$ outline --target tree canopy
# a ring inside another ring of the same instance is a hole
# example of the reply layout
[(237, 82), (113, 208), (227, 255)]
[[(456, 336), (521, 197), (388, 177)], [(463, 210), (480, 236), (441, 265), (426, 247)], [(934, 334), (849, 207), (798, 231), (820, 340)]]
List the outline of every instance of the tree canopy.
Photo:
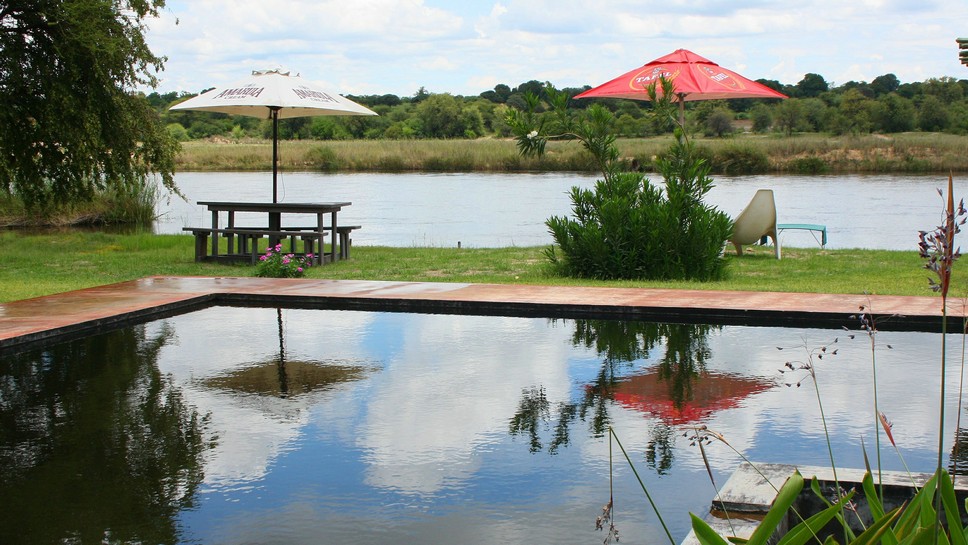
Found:
[(19, 196), (28, 207), (40, 207), (50, 203), (85, 200), (101, 189), (125, 191), (144, 186), (150, 173), (159, 173), (166, 188), (174, 190), (174, 158), (178, 144), (166, 131), (157, 112), (135, 87), (157, 85), (156, 73), (163, 69), (164, 58), (152, 54), (145, 40), (145, 19), (157, 16), (165, 0), (0, 0), (0, 101), (4, 106), (0, 111), (0, 185), (9, 194)]

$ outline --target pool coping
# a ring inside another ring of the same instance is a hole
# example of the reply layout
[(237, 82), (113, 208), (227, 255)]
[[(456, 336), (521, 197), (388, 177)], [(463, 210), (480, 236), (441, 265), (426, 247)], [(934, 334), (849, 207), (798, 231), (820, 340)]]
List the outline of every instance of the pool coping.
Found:
[[(40, 341), (59, 340), (214, 305), (251, 306), (274, 306), (352, 310), (570, 318), (635, 319), (698, 323), (847, 328), (859, 329), (858, 311), (863, 307), (873, 312), (879, 329), (941, 331), (942, 322), (941, 299), (937, 296), (903, 296), (663, 289), (393, 281), (216, 277), (153, 276), (124, 282), (0, 304), (0, 351)], [(949, 315), (957, 318), (959, 326), (965, 313), (965, 302), (949, 303)]]

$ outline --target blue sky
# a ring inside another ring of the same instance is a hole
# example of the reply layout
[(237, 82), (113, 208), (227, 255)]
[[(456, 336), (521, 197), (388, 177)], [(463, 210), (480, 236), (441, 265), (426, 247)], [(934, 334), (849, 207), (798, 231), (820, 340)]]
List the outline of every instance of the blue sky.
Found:
[(392, 94), (411, 97), (421, 86), (430, 92), (474, 96), (502, 82), (513, 87), (527, 80), (550, 81), (559, 87), (595, 86), (678, 48), (688, 49), (752, 79), (767, 78), (794, 85), (807, 73), (818, 73), (835, 86), (850, 80), (867, 81), (892, 72), (904, 83), (936, 77), (968, 78), (968, 68), (960, 64), (955, 37), (968, 37), (968, 0), (802, 0), (798, 2), (759, 0), (451, 0), (169, 0), (160, 18), (148, 21), (148, 39), (154, 53), (169, 57), (158, 90), (191, 92), (240, 79), (255, 69), (285, 68), (340, 94)]

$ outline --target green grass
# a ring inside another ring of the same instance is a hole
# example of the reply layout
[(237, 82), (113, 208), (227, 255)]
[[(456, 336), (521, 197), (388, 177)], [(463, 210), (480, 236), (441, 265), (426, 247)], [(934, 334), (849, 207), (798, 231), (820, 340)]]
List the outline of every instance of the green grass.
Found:
[[(431, 248), (404, 248), (353, 246), (353, 259), (308, 270), (308, 278), (564, 285), (831, 293), (917, 295), (929, 295), (927, 276), (915, 251), (784, 249), (784, 259), (775, 261), (770, 248), (755, 247), (740, 258), (727, 251), (728, 278), (717, 282), (593, 281), (556, 276), (543, 256), (543, 246), (483, 249)], [(118, 234), (79, 232), (26, 236), (7, 231), (0, 233), (0, 301), (11, 301), (157, 275), (218, 276), (254, 276), (256, 267), (193, 262), (193, 237), (186, 235)], [(965, 286), (968, 276), (958, 275), (952, 286)]]

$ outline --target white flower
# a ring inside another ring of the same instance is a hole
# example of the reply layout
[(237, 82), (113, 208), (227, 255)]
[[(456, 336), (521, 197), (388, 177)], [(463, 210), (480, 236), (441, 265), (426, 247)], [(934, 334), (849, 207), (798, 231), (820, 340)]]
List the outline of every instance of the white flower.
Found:
[(537, 137), (538, 136), (538, 132), (535, 130), (534, 130), (529, 133), (528, 134), (527, 136), (529, 139), (533, 139)]

